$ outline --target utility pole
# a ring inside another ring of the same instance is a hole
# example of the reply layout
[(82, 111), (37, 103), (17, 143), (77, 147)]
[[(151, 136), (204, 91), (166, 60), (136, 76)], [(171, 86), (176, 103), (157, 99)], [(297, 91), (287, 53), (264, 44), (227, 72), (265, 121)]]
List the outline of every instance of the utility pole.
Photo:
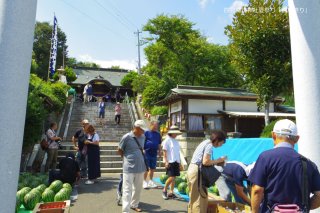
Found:
[(138, 39), (138, 46), (137, 44), (138, 48), (138, 73), (140, 76), (141, 72), (141, 67), (140, 52), (140, 47), (141, 45), (140, 38), (139, 34), (143, 32), (139, 31), (139, 29), (136, 30), (138, 31), (133, 33), (136, 34)]

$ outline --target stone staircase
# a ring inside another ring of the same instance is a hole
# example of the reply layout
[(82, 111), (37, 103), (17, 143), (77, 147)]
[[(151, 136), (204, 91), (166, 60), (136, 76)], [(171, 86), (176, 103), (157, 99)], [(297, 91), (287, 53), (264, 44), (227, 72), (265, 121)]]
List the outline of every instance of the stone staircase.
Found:
[[(71, 141), (72, 137), (79, 128), (81, 128), (80, 123), (82, 119), (88, 119), (90, 123), (95, 127), (96, 131), (99, 135), (100, 139), (100, 164), (102, 173), (122, 173), (122, 159), (117, 153), (118, 144), (124, 134), (128, 133), (131, 129), (131, 122), (129, 112), (126, 104), (124, 103), (121, 104), (122, 110), (121, 117), (121, 121), (119, 126), (115, 124), (114, 119), (114, 103), (111, 108), (106, 108), (105, 117), (103, 125), (100, 125), (100, 121), (98, 117), (98, 110), (97, 103), (89, 103), (85, 104), (78, 102), (74, 102), (73, 108), (70, 120), (67, 136), (62, 144), (63, 144), (63, 149), (59, 150), (58, 157), (58, 161), (67, 154), (66, 153), (71, 151), (76, 152), (73, 149), (73, 145)], [(156, 171), (164, 171), (163, 166)], [(160, 167), (160, 157), (157, 165)]]

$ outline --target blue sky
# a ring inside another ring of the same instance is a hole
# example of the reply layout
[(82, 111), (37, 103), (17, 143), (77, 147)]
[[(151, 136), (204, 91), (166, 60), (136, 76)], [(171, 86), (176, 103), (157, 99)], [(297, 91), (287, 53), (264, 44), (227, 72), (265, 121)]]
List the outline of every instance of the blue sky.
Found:
[[(141, 30), (143, 25), (150, 19), (161, 13), (168, 14), (182, 14), (195, 24), (195, 28), (200, 30), (201, 33), (207, 37), (209, 42), (220, 44), (228, 44), (228, 39), (224, 34), (224, 26), (231, 24), (233, 12), (247, 2), (238, 0), (133, 0), (45, 0), (38, 0), (37, 15), (36, 17), (37, 21), (47, 21), (52, 24), (54, 12), (57, 16), (59, 27), (67, 34), (67, 43), (69, 47), (69, 56), (74, 57), (82, 61), (89, 61), (97, 63), (104, 67), (109, 67), (113, 65), (119, 65), (123, 68), (130, 69), (135, 69), (137, 66), (137, 37), (133, 34), (137, 29)], [(142, 48), (142, 64), (146, 63)], [(147, 35), (144, 31), (142, 37)]]

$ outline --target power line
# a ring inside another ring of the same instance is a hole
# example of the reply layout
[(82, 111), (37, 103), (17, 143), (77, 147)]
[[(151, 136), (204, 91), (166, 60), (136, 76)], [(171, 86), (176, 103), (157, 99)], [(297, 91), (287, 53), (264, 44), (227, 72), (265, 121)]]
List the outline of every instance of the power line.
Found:
[(119, 17), (114, 14), (100, 3), (96, 0), (94, 0), (95, 3), (109, 14), (111, 15), (119, 22), (130, 31), (132, 31), (132, 29), (130, 29), (126, 23), (122, 21)]
[(88, 18), (100, 27), (103, 28), (103, 29), (113, 33), (114, 34), (118, 36), (120, 36), (125, 39), (131, 42), (131, 40), (119, 33), (118, 33), (107, 27), (98, 22), (98, 21), (90, 16), (86, 13), (82, 11), (68, 2), (63, 0), (60, 0), (69, 6), (70, 7), (77, 11)]
[(116, 13), (117, 16), (122, 17), (127, 21), (127, 23), (131, 24), (134, 28), (139, 28), (122, 13), (111, 1), (106, 1), (109, 2), (110, 6), (116, 11), (118, 11), (118, 14)]

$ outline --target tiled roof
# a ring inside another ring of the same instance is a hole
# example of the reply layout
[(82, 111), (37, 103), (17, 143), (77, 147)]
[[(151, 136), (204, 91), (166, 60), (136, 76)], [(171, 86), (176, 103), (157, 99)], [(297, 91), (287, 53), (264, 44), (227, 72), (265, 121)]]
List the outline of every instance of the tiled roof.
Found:
[[(183, 97), (186, 98), (210, 99), (218, 99), (241, 100), (252, 100), (256, 101), (258, 97), (256, 94), (242, 89), (229, 88), (213, 87), (190, 86), (181, 85), (177, 85), (177, 87), (172, 89), (170, 93), (168, 93), (167, 97), (156, 104), (158, 104), (162, 105), (162, 104), (166, 105), (167, 103), (172, 102)], [(275, 101), (278, 102), (282, 102), (282, 98), (276, 96)]]
[(107, 69), (95, 68), (97, 69), (89, 68), (73, 68), (73, 69), (77, 76), (77, 79), (72, 83), (75, 84), (79, 84), (83, 85), (86, 84), (95, 79), (100, 79), (107, 80), (111, 85), (116, 86), (121, 86), (121, 81), (123, 77), (127, 74), (128, 74), (128, 70), (123, 70)]

